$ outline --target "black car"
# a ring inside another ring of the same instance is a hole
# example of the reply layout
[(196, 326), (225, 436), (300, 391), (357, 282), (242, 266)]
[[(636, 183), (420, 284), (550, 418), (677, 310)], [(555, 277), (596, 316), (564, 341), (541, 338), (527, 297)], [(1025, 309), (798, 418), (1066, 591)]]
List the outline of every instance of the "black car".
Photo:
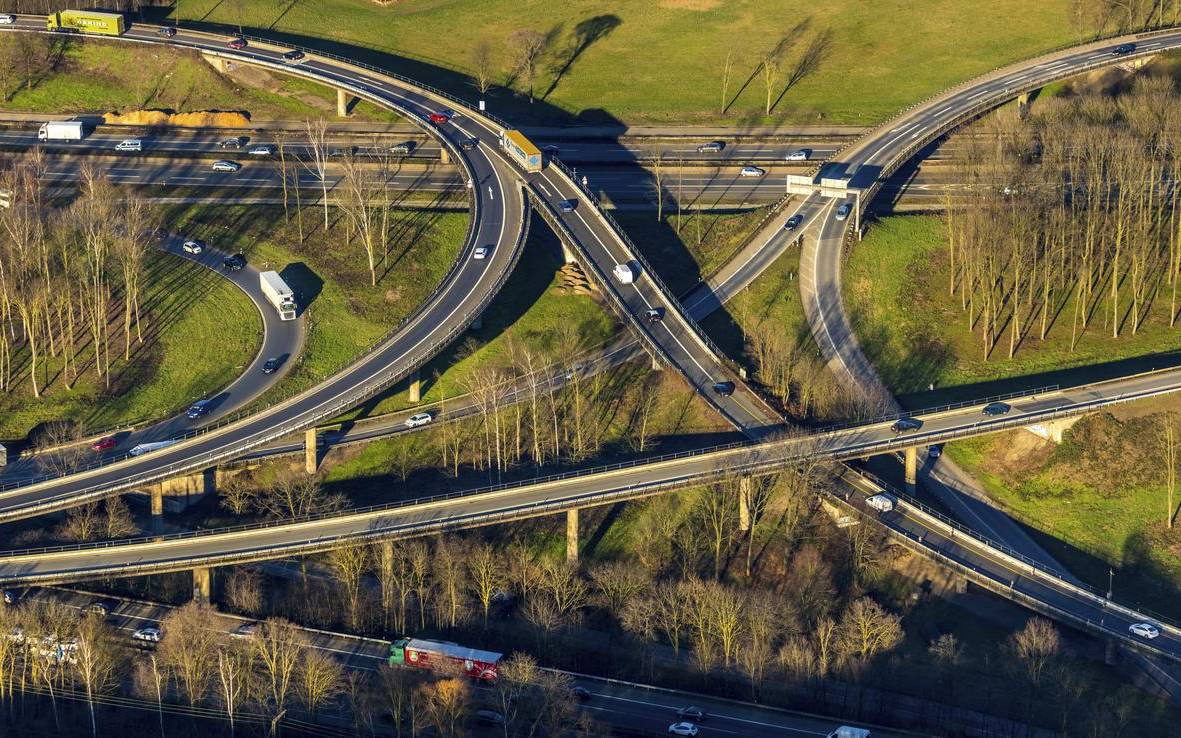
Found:
[(678, 709), (676, 713), (678, 717), (683, 720), (690, 720), (696, 722), (700, 722), (704, 720), (707, 714), (700, 708), (695, 706), (689, 706)]
[(904, 417), (895, 421), (890, 429), (896, 434), (900, 434), (917, 430), (922, 427), (922, 421), (914, 418)]
[(587, 701), (592, 698), (589, 690), (581, 686), (574, 686), (571, 690), (571, 695), (580, 701)]
[(479, 143), (479, 139), (472, 137), (474, 138), (467, 138), (461, 141), (460, 145), (463, 150), (473, 150), (477, 148)]
[(304, 52), (297, 50), (292, 50), (283, 54), (282, 57), (285, 61), (299, 61), (305, 58)]
[(223, 268), (228, 271), (238, 271), (244, 268), (246, 264), (246, 260), (243, 254), (236, 254), (225, 257), (222, 261)]
[(177, 34), (177, 30), (173, 27), (163, 27), (158, 30), (158, 34), (164, 37), (169, 38), (173, 37)]
[(992, 402), (985, 406), (982, 411), (986, 416), (999, 416), (1007, 414), (1011, 410), (1011, 406), (1003, 402)]
[(650, 324), (658, 323), (662, 321), (663, 315), (662, 310), (658, 308), (646, 310), (645, 317), (646, 321)]
[(797, 213), (788, 219), (785, 224), (785, 230), (791, 231), (798, 227), (803, 222), (803, 216)]
[(117, 607), (117, 603), (111, 600), (97, 600), (90, 603), (83, 608), (83, 612), (89, 614), (96, 614), (105, 617), (109, 616)]
[(731, 381), (722, 381), (720, 382), (716, 382), (712, 387), (713, 391), (717, 394), (724, 397), (728, 397), (732, 395), (735, 389), (735, 384)]
[(560, 211), (565, 213), (574, 212), (578, 201), (571, 199), (565, 199), (558, 203)]
[(280, 361), (278, 357), (270, 357), (263, 363), (262, 372), (268, 375), (274, 373), (277, 369), (279, 367)]
[(1115, 47), (1111, 53), (1114, 56), (1122, 56), (1134, 52), (1137, 46), (1133, 43), (1126, 43)]
[(220, 142), (220, 148), (225, 149), (240, 149), (246, 142), (248, 140), (244, 137), (235, 137), (228, 138)]

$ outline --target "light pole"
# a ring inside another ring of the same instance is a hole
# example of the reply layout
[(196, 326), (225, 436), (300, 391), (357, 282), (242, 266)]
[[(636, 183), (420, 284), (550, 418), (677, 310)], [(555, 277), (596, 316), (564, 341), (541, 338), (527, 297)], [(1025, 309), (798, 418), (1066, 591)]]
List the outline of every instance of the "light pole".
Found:
[(1106, 597), (1109, 601), (1112, 597), (1113, 583), (1114, 571), (1112, 567), (1109, 567), (1109, 584), (1107, 593)]

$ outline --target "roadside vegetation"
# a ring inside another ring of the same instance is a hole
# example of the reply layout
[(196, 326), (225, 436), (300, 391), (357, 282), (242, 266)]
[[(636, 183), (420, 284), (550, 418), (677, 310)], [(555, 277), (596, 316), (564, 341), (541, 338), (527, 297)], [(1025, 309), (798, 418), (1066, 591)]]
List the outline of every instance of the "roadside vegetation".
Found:
[(94, 429), (163, 417), (228, 384), (251, 361), (261, 340), (261, 321), (249, 298), (210, 270), (156, 250), (158, 214), (141, 201), (120, 199), (115, 188), (96, 171), (83, 165), (81, 191), (70, 203), (48, 201), (37, 180), (46, 163), (35, 155), (8, 162), (0, 187), (12, 190), (14, 206), (0, 211), (0, 319), (7, 328), (0, 335), (0, 437), (19, 439), (36, 429), (35, 443), (57, 444)]
[(1073, 574), (1105, 592), (1111, 567), (1114, 571), (1114, 597), (1125, 604), (1137, 604), (1179, 620), (1178, 594), (1181, 590), (1181, 528), (1176, 517), (1181, 498), (1176, 488), (1177, 452), (1181, 437), (1176, 398), (1143, 402), (1085, 417), (1064, 433), (1061, 446), (1044, 441), (1023, 430), (948, 444), (946, 452), (985, 485), (986, 491), (1015, 517), (1038, 532), (1038, 540)]
[[(177, 112), (214, 110), (243, 111), (256, 119), (304, 118), (310, 108), (332, 116), (335, 112), (335, 90), (303, 80), (248, 67), (235, 71), (235, 77), (219, 73), (197, 53), (165, 45), (145, 45), (103, 41), (92, 38), (46, 36), (37, 34), (7, 33), (0, 36), (0, 61), (9, 71), (0, 84), (0, 109), (45, 113), (97, 113), (146, 109), (165, 109)], [(352, 117), (363, 120), (390, 121), (398, 116), (361, 102), (352, 112)]]
[[(311, 6), (279, 7), (256, 0), (228, 4), (200, 0), (180, 6), (180, 13), (198, 26), (216, 24), (223, 29), (261, 29), (336, 52), (346, 43), (373, 51), (364, 59), (470, 98), (488, 97), (491, 109), (513, 120), (541, 122), (711, 123), (744, 124), (774, 122), (871, 124), (927, 95), (996, 66), (1091, 34), (1097, 22), (1088, 17), (1087, 7), (1061, 0), (1040, 3), (1035, 14), (1020, 0), (958, 0), (935, 7), (924, 4), (897, 5), (884, 19), (881, 10), (852, 0), (829, 2), (678, 0), (612, 0), (606, 3), (547, 6), (541, 18), (534, 8), (505, 0), (463, 0), (442, 5), (423, 0), (377, 5), (357, 0), (331, 0)], [(333, 18), (332, 41), (322, 41), (325, 17)], [(1118, 13), (1107, 16), (1110, 26), (1125, 21)]]
[[(888, 385), (901, 394), (1043, 373), (1058, 373), (1018, 383), (1057, 383), (1071, 369), (1180, 349), (1178, 278), (1181, 274), (1180, 200), (1164, 184), (1181, 173), (1181, 160), (1174, 156), (1174, 126), (1160, 122), (1181, 114), (1181, 102), (1168, 77), (1148, 77), (1117, 99), (1093, 95), (1039, 101), (1024, 122), (1012, 114), (997, 115), (982, 126), (963, 168), (968, 194), (951, 202), (943, 217), (892, 217), (871, 228), (867, 240), (853, 248), (844, 281), (847, 306), (862, 345)], [(1102, 370), (1094, 367), (1073, 377), (1079, 382)]]

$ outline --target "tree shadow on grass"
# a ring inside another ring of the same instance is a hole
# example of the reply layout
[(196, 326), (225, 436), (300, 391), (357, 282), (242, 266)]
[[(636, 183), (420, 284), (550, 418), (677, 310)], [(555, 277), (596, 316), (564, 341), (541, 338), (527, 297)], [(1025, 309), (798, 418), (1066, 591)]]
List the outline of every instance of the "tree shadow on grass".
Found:
[(615, 14), (603, 14), (582, 21), (575, 26), (569, 45), (562, 56), (556, 61), (552, 71), (554, 76), (549, 86), (539, 97), (544, 100), (553, 92), (581, 55), (594, 44), (608, 35), (623, 22)]

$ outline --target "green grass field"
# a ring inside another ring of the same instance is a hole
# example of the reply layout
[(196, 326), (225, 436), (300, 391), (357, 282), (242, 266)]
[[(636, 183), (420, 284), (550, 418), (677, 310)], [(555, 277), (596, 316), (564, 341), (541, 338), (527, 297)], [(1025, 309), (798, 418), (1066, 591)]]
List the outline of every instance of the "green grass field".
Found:
[(132, 362), (122, 362), (122, 334), (112, 338), (112, 386), (109, 390), (89, 371), (69, 390), (60, 379), (61, 360), (49, 359), (50, 375), (59, 377), (39, 400), (32, 397), (26, 375), (10, 393), (0, 393), (0, 437), (21, 438), (41, 423), (54, 420), (75, 420), (85, 429), (98, 430), (117, 425), (162, 418), (179, 411), (193, 401), (223, 388), (239, 375), (255, 355), (261, 342), (261, 319), (253, 303), (238, 288), (207, 269), (163, 252), (150, 252), (143, 292), (145, 344), (133, 346)]
[(332, 227), (326, 237), (322, 231), (321, 210), (308, 207), (305, 212), (305, 225), (313, 230), (305, 243), (299, 243), (295, 220), (284, 224), (280, 207), (175, 207), (167, 219), (179, 232), (204, 238), (218, 248), (243, 252), (251, 262), (278, 270), (297, 292), (311, 297), (307, 343), (298, 367), (275, 391), (287, 391), (310, 386), (376, 343), (424, 300), (453, 265), (467, 229), (467, 212), (396, 211), (407, 235), (394, 242), (385, 272), (375, 288), (371, 286), (364, 252), (358, 242), (347, 246), (339, 213), (331, 212)]
[[(1072, 573), (1097, 588), (1106, 590), (1109, 564), (1115, 569), (1115, 593), (1122, 602), (1141, 605), (1181, 620), (1181, 527), (1166, 528), (1167, 495), (1160, 466), (1159, 416), (1128, 415), (1162, 409), (1160, 401), (1130, 405), (1116, 418), (1106, 414), (1087, 417), (1066, 434), (1060, 447), (1039, 443), (1032, 434), (1022, 431), (961, 441), (946, 446), (947, 454), (984, 484), (989, 494), (1019, 520), (1031, 527), (1040, 543)], [(1167, 405), (1175, 410), (1175, 400)]]
[[(29, 89), (22, 87), (0, 105), (4, 109), (52, 113), (93, 113), (160, 108), (183, 112), (198, 110), (222, 110), (245, 111), (255, 118), (298, 118), (321, 115), (331, 119), (335, 117), (335, 91), (299, 78), (274, 75), (268, 88), (243, 86), (217, 72), (197, 54), (170, 47), (104, 42), (88, 39), (69, 48), (64, 61), (55, 72)], [(361, 102), (354, 111), (354, 117), (369, 120), (393, 120), (396, 116)]]
[[(947, 86), (999, 65), (1074, 40), (1068, 0), (1043, 0), (1033, 13), (1027, 0), (932, 0), (925, 2), (842, 0), (579, 0), (557, 4), (520, 3), (513, 0), (407, 0), (383, 6), (361, 0), (324, 0), (310, 4), (277, 4), (260, 0), (197, 0), (180, 4), (180, 15), (208, 28), (236, 29), (238, 24), (307, 44), (330, 36), (323, 49), (343, 51), (335, 42), (374, 50), (370, 60), (472, 99), (478, 95), (469, 82), (474, 46), (483, 39), (491, 45), (495, 85), (504, 85), (511, 64), (508, 37), (518, 29), (533, 28), (550, 41), (539, 63), (535, 86), (538, 102), (517, 104), (498, 86), (489, 96), (491, 110), (509, 114), (512, 120), (556, 121), (560, 120), (745, 124), (766, 121), (804, 123), (871, 123)], [(785, 38), (786, 49), (771, 96), (776, 103), (769, 117), (764, 115), (765, 93), (758, 67), (764, 54)], [(729, 50), (735, 50), (726, 112), (722, 114), (722, 70)], [(523, 79), (515, 80), (514, 90), (528, 91)]]
[[(1097, 315), (1074, 350), (1070, 352), (1071, 304), (1066, 305), (1044, 341), (1037, 340), (1037, 329), (1023, 341), (1012, 360), (1007, 357), (1008, 333), (1004, 334), (988, 359), (984, 360), (979, 332), (970, 333), (958, 297), (948, 295), (947, 259), (943, 227), (937, 218), (925, 216), (891, 216), (872, 226), (865, 241), (853, 248), (843, 270), (843, 285), (845, 304), (863, 348), (888, 385), (899, 394), (922, 393), (930, 382), (943, 392), (913, 398), (918, 405), (933, 405), (956, 396), (958, 386), (967, 396), (979, 397), (1026, 386), (1076, 383), (1105, 376), (1104, 372), (1134, 365), (1131, 359), (1181, 349), (1181, 329), (1167, 327), (1167, 296), (1160, 298), (1164, 309), (1154, 310), (1136, 336), (1127, 331), (1119, 338), (1112, 338), (1101, 314)], [(1144, 370), (1158, 364), (1150, 357), (1142, 361)]]

